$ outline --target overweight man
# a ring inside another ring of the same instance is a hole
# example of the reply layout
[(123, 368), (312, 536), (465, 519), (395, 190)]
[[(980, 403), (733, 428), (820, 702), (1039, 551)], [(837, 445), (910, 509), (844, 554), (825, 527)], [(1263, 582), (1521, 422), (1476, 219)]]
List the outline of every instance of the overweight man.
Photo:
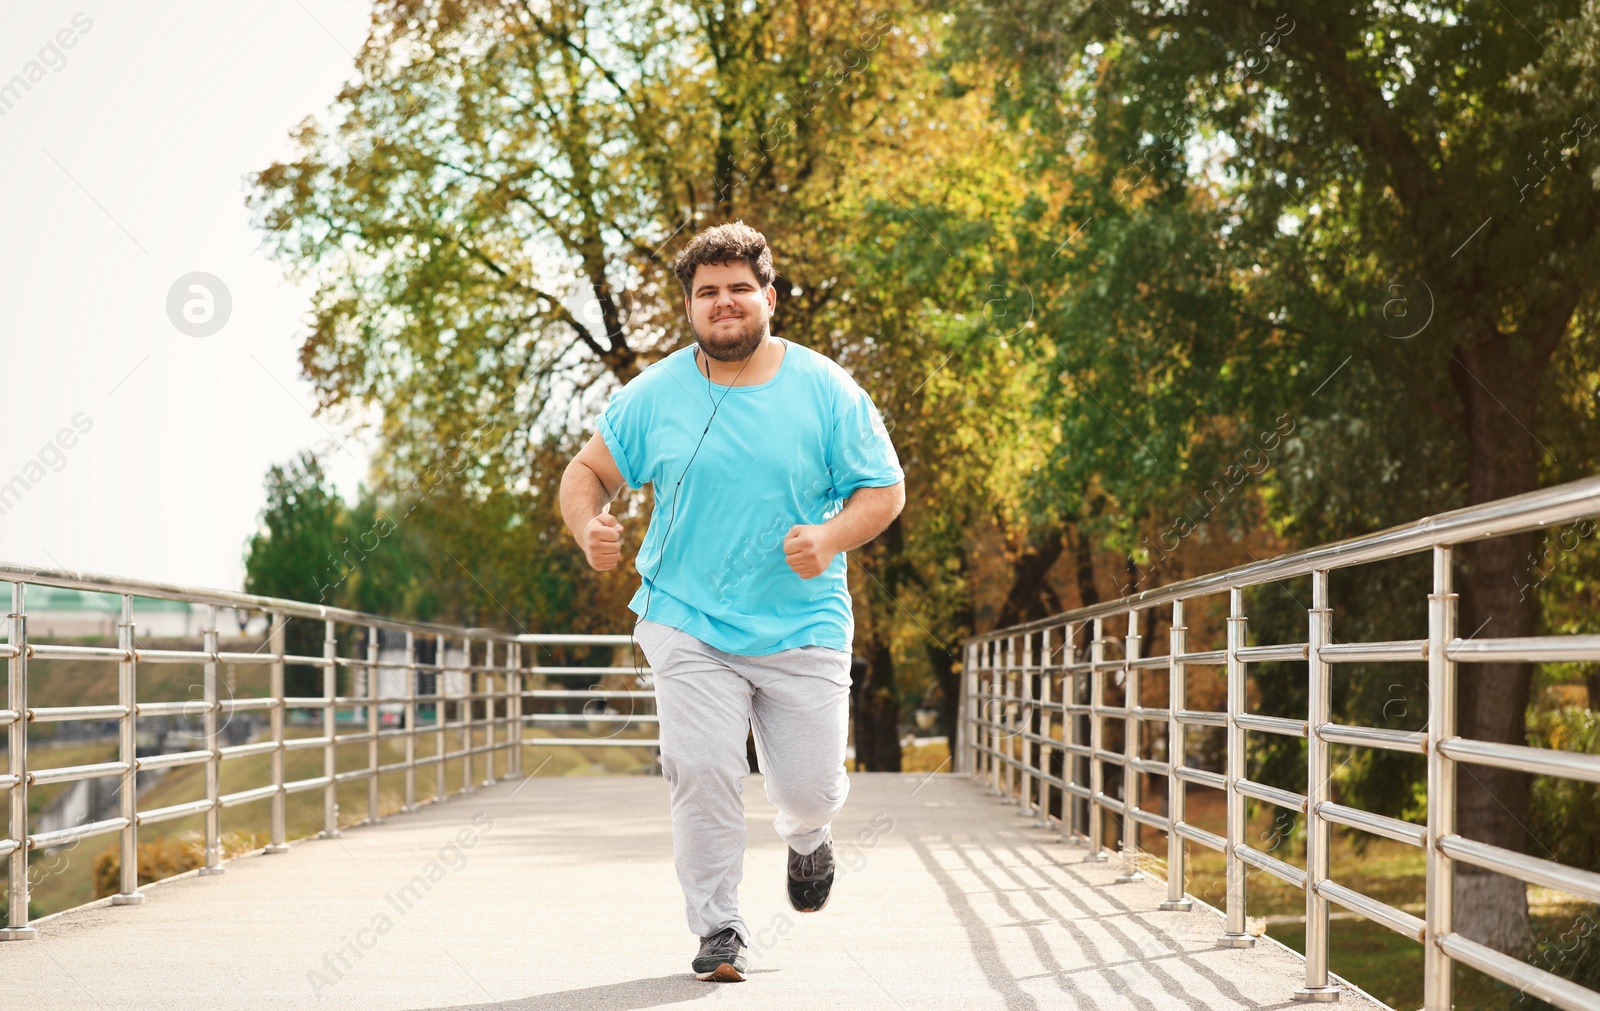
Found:
[(654, 488), (651, 522), (633, 563), (642, 581), (629, 606), (639, 617), (634, 634), (654, 672), (662, 769), (670, 791), (675, 869), (685, 896), (688, 927), (701, 940), (691, 968), (699, 980), (743, 981), (750, 932), (737, 907), (746, 838), (742, 793), (747, 735), (752, 733), (768, 799), (778, 808), (775, 829), (788, 845), (787, 892), (796, 911), (819, 911), (827, 902), (835, 872), (830, 827), (849, 793), (845, 767), (853, 622), (845, 553), (882, 533), (904, 505), (903, 470), (871, 397), (833, 360), (769, 332), (777, 302), (772, 255), (762, 234), (740, 221), (703, 230), (681, 251), (674, 265), (696, 341), (649, 366), (609, 400), (594, 435), (566, 468), (560, 489), (563, 517), (594, 570), (615, 569), (627, 547), (626, 526), (607, 510), (623, 485)]

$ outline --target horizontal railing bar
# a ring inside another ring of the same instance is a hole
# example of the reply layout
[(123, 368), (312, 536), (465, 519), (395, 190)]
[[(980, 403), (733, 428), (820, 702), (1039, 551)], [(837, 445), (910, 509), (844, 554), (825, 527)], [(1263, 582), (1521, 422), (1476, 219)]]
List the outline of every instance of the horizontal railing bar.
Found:
[(17, 722), (21, 715), (18, 711), (9, 709), (0, 710), (0, 727), (8, 726), (9, 724)]
[(1197, 827), (1189, 823), (1180, 821), (1177, 826), (1177, 831), (1180, 836), (1219, 852), (1226, 852), (1226, 842), (1223, 837)]
[(35, 785), (70, 782), (110, 775), (122, 774), (129, 770), (126, 762), (114, 761), (44, 769), (29, 769), (27, 773), (30, 784)]
[(142, 756), (136, 759), (135, 764), (139, 772), (151, 769), (177, 767), (201, 763), (210, 760), (210, 751), (192, 750), (151, 756)]
[(1139, 773), (1166, 776), (1171, 775), (1170, 766), (1165, 762), (1143, 759), (1134, 759), (1131, 766)]
[(1216, 649), (1196, 652), (1187, 652), (1178, 654), (1176, 658), (1179, 662), (1189, 665), (1216, 665), (1225, 664), (1228, 652), (1224, 649)]
[(15, 787), (19, 781), (19, 777), (14, 774), (0, 774), (0, 790), (8, 790)]
[(1447, 757), (1456, 761), (1506, 768), (1538, 775), (1548, 775), (1600, 783), (1600, 755), (1482, 741), (1453, 737), (1440, 742), (1440, 751)]
[(535, 666), (523, 672), (530, 675), (569, 676), (586, 675), (602, 676), (613, 675), (631, 675), (652, 672), (648, 666), (639, 667), (555, 666)]
[(183, 817), (208, 811), (214, 806), (208, 798), (168, 806), (137, 814), (136, 823), (140, 826)]
[(1381, 924), (1389, 929), (1420, 942), (1424, 940), (1425, 925), (1423, 920), (1383, 902), (1371, 898), (1332, 880), (1323, 880), (1316, 885), (1317, 894), (1351, 911)]
[(1274, 787), (1247, 779), (1238, 779), (1235, 785), (1237, 792), (1249, 797), (1267, 802), (1283, 808), (1304, 812), (1306, 808), (1306, 797), (1300, 794)]
[(200, 699), (189, 700), (146, 703), (138, 703), (134, 706), (136, 715), (147, 716), (198, 714), (204, 714), (206, 703)]
[(1272, 733), (1289, 737), (1307, 738), (1308, 721), (1289, 719), (1252, 714), (1241, 714), (1235, 717), (1237, 724), (1247, 730)]
[(1427, 659), (1427, 640), (1423, 639), (1361, 643), (1341, 643), (1323, 645), (1318, 652), (1319, 658), (1325, 662), (1334, 663), (1365, 662), (1423, 661)]
[(1439, 948), (1452, 959), (1518, 988), (1522, 992), (1544, 1000), (1568, 1011), (1600, 1011), (1600, 995), (1564, 978), (1455, 933), (1446, 933), (1435, 939)]
[[(525, 714), (520, 717), (523, 722), (534, 723), (579, 722), (625, 723), (630, 721), (643, 722), (659, 722), (659, 717), (655, 714), (615, 714), (595, 715), (573, 714)], [(480, 720), (478, 725), (483, 725)]]
[(1247, 662), (1267, 662), (1305, 660), (1309, 655), (1309, 646), (1305, 643), (1250, 646), (1242, 647), (1236, 651), (1236, 656), (1241, 660)]
[(76, 646), (35, 643), (29, 642), (27, 651), (29, 658), (42, 660), (59, 659), (89, 659), (113, 661), (124, 661), (130, 659), (127, 651), (114, 647)]
[(1164, 722), (1169, 720), (1171, 716), (1170, 711), (1164, 708), (1152, 708), (1139, 706), (1133, 710), (1133, 714), (1136, 719), (1150, 721), (1159, 721)]
[(1422, 848), (1426, 839), (1426, 827), (1390, 817), (1331, 802), (1323, 802), (1317, 806), (1317, 813), (1328, 821)]
[(275, 612), (283, 616), (334, 621), (343, 624), (462, 637), (503, 642), (541, 641), (553, 644), (570, 641), (576, 644), (602, 638), (614, 638), (626, 643), (630, 637), (556, 636), (531, 638), (498, 630), (459, 627), (393, 619), (361, 612), (285, 599), (206, 587), (118, 577), (79, 571), (75, 572), (0, 561), (0, 580), (108, 593), (124, 594), (221, 606), (256, 612)]
[(1530, 883), (1558, 890), (1600, 903), (1600, 874), (1454, 835), (1448, 835), (1439, 840), (1439, 849), (1451, 858)]
[(1234, 846), (1234, 852), (1241, 861), (1267, 872), (1303, 890), (1307, 876), (1304, 870), (1241, 843)]
[(30, 849), (42, 849), (57, 846), (94, 835), (124, 829), (128, 824), (128, 819), (120, 816), (94, 822), (71, 826), (49, 832), (29, 836), (28, 843)]
[(278, 793), (278, 789), (275, 785), (269, 784), (265, 786), (219, 796), (218, 801), (220, 807), (227, 807), (268, 798)]
[(1173, 773), (1179, 780), (1209, 787), (1220, 790), (1226, 790), (1226, 780), (1223, 775), (1216, 773), (1180, 765)]
[(257, 664), (270, 664), (278, 661), (278, 656), (270, 653), (250, 652), (217, 652), (216, 657), (218, 662), (240, 665)]
[(1112, 797), (1102, 792), (1093, 794), (1093, 800), (1106, 808), (1119, 814), (1125, 812), (1125, 803), (1121, 800)]
[[(286, 738), (283, 742), (284, 751), (290, 751), (323, 747), (333, 739), (325, 737), (313, 737), (311, 738)], [(425, 730), (433, 730), (433, 726), (419, 726), (417, 729), (419, 733)]]
[[(329, 781), (326, 775), (307, 779), (288, 782), (283, 785), (283, 790), (286, 794), (304, 791), (323, 787), (327, 785)], [(419, 760), (417, 764), (422, 765), (426, 762), (437, 761), (437, 757), (424, 760)]]
[(1478, 504), (1424, 518), (1389, 529), (1249, 563), (1028, 622), (989, 631), (969, 641), (985, 643), (1045, 628), (1154, 607), (1160, 604), (1217, 594), (1227, 590), (1283, 580), (1317, 571), (1337, 569), (1416, 553), (1437, 545), (1453, 545), (1550, 526), (1600, 513), (1600, 475), (1486, 503)]
[(122, 718), (127, 715), (127, 707), (120, 705), (98, 705), (96, 706), (82, 706), (33, 708), (29, 710), (31, 722), (58, 722), (78, 720)]
[(1165, 816), (1137, 808), (1127, 814), (1135, 820), (1164, 832), (1169, 831), (1170, 820)]
[(221, 760), (244, 757), (253, 755), (270, 753), (277, 750), (279, 746), (276, 741), (269, 740), (260, 742), (223, 747), (218, 751)]
[(1600, 635), (1569, 635), (1514, 638), (1454, 639), (1446, 645), (1446, 657), (1460, 663), (1491, 663), (1512, 660), (1538, 663), (1600, 660)]
[(255, 698), (234, 698), (219, 700), (217, 704), (220, 712), (239, 712), (260, 709), (270, 709), (279, 706), (279, 700), (275, 698), (265, 697)]
[(204, 663), (213, 660), (214, 655), (201, 651), (146, 649), (135, 649), (133, 658), (142, 664)]
[(17, 841), (13, 839), (0, 839), (0, 857), (5, 857), (18, 849), (19, 845)]
[(1219, 727), (1227, 727), (1227, 717), (1225, 713), (1182, 709), (1176, 715), (1178, 722), (1193, 725), (1201, 725)]
[(1164, 669), (1169, 666), (1171, 659), (1168, 655), (1156, 655), (1127, 661), (1127, 667), (1134, 669)]
[(543, 634), (524, 633), (505, 637), (514, 642), (547, 645), (629, 645), (633, 640), (633, 635), (613, 634)]
[(603, 746), (660, 747), (660, 739), (610, 738), (604, 739), (582, 738), (562, 738), (528, 737), (519, 742), (524, 746)]
[(642, 699), (655, 697), (655, 692), (648, 690), (594, 690), (572, 689), (534, 689), (521, 692), (519, 697), (530, 698), (621, 698)]
[(1425, 754), (1427, 743), (1426, 733), (1401, 731), (1378, 728), (1348, 726), (1333, 724), (1324, 724), (1316, 728), (1317, 737), (1329, 743), (1351, 745)]

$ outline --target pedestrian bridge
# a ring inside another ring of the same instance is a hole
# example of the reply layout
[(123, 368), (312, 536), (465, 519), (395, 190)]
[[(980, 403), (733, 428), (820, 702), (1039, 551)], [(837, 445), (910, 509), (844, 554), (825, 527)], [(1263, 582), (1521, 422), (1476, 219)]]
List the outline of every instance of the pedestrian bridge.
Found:
[[(749, 839), (742, 907), (755, 937), (746, 984), (697, 983), (672, 858), (666, 786), (657, 776), (547, 776), (523, 763), (541, 750), (650, 757), (657, 748), (650, 676), (623, 636), (534, 635), (413, 623), (288, 600), (0, 563), (13, 598), (4, 642), (7, 824), (7, 922), (0, 943), (0, 998), (18, 1008), (645, 1008), (715, 1000), (752, 1008), (1268, 1008), (1304, 1000), (1381, 1007), (1329, 966), (1331, 906), (1421, 944), (1427, 1011), (1451, 1009), (1454, 967), (1464, 966), (1565, 1009), (1600, 1011), (1600, 996), (1561, 972), (1463, 935), (1453, 922), (1453, 878), (1458, 864), (1600, 903), (1600, 873), (1483, 842), (1456, 821), (1456, 774), (1485, 768), (1600, 783), (1600, 754), (1466, 738), (1456, 732), (1456, 669), (1462, 664), (1600, 663), (1600, 635), (1459, 636), (1453, 553), (1460, 544), (1600, 517), (1599, 477), (1220, 572), (977, 637), (965, 644), (950, 771), (856, 775), (835, 835), (840, 877), (823, 913), (793, 914), (784, 895), (785, 854), (762, 790), (747, 780)], [(1411, 557), (1431, 573), (1430, 593), (1415, 603), (1424, 637), (1390, 642), (1340, 641), (1329, 572)], [(1411, 752), (1427, 763), (1426, 824), (1357, 809), (1334, 798), (1331, 746)], [(1423, 729), (1333, 723), (1331, 688), (1348, 663), (1425, 665), (1428, 715)], [(1426, 865), (1426, 904), (1402, 908), (1333, 877), (1328, 854), (1334, 825), (1416, 848)], [(31, 922), (32, 861), (96, 836), (120, 854), (105, 899)], [(115, 645), (53, 642), (29, 635), (28, 589), (35, 584), (98, 592), (114, 603)], [(1296, 578), (1309, 582), (1302, 642), (1251, 642), (1245, 590)], [(1246, 914), (1250, 876), (1274, 878), (1304, 895), (1305, 958), (1263, 936)], [(107, 777), (117, 780), (115, 808), (63, 826), (31, 825), (30, 792)], [(155, 884), (137, 877), (139, 840), (193, 819), (204, 840), (204, 866)], [(204, 611), (200, 643), (148, 643), (138, 637), (137, 598), (190, 602)], [(1263, 735), (1303, 739), (1306, 773), (1300, 786), (1251, 779), (1251, 743)], [(109, 725), (104, 761), (45, 762), (46, 724)], [(1304, 712), (1267, 714), (1252, 707), (1247, 689), (1256, 663), (1304, 680)], [(1250, 803), (1304, 819), (1305, 855), (1274, 854), (1245, 831)], [(1194, 848), (1220, 852), (1226, 883), (1217, 911), (1184, 892)], [(257, 818), (265, 846), (225, 861), (222, 831)], [(177, 719), (186, 750), (141, 751), (142, 730)], [(62, 671), (88, 685), (95, 665), (109, 672), (103, 698), (61, 699)], [(144, 775), (184, 772), (195, 796), (152, 799)], [(223, 642), (220, 612), (261, 620), (259, 643)], [(166, 669), (197, 676), (189, 698), (151, 700)], [(1203, 827), (1190, 791), (1210, 791), (1224, 823)], [(1200, 642), (1202, 604), (1221, 614), (1226, 633)], [(1191, 673), (1210, 669), (1217, 696), (1190, 696)], [(230, 722), (259, 720), (259, 732), (223, 738)]]
[[(1304, 974), (1298, 955), (1267, 942), (1252, 950), (1217, 946), (1223, 918), (1208, 907), (1163, 913), (1159, 882), (1112, 883), (1119, 872), (987, 792), (962, 775), (857, 773), (835, 833), (839, 870), (833, 898), (820, 914), (791, 911), (784, 893), (785, 852), (757, 776), (745, 781), (750, 847), (740, 899), (754, 939), (746, 984), (698, 983), (687, 970), (696, 943), (683, 924), (683, 900), (673, 871), (668, 800), (664, 780), (646, 776), (510, 778), (385, 822), (226, 861), (222, 877), (190, 873), (142, 888), (146, 901), (133, 909), (97, 904), (40, 920), (35, 942), (0, 946), (0, 1004), (35, 1011), (106, 1008), (212, 1011), (219, 1007), (369, 1009), (473, 1008), (500, 1011), (611, 1011), (709, 1003), (752, 1009), (859, 1008), (986, 1009), (1075, 1008), (1098, 1011), (1282, 1008)], [(1347, 1007), (1382, 1007), (1351, 994)]]

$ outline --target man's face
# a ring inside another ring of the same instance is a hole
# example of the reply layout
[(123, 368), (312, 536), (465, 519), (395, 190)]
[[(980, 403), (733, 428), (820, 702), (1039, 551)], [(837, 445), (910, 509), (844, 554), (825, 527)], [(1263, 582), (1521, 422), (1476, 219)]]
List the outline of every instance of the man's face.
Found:
[(709, 357), (722, 362), (740, 361), (750, 356), (763, 342), (776, 301), (776, 290), (771, 287), (762, 288), (749, 264), (737, 261), (725, 264), (701, 264), (696, 269), (690, 295), (686, 300), (686, 308), (700, 347)]

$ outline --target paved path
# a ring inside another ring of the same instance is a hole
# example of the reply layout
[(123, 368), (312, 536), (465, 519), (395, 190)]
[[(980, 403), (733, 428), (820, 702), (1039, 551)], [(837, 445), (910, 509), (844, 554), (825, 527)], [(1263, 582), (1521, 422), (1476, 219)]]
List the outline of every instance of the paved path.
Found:
[[(688, 932), (672, 867), (666, 786), (658, 777), (542, 778), (503, 783), (330, 839), (296, 842), (286, 854), (241, 856), (218, 877), (187, 875), (149, 888), (142, 907), (90, 906), (39, 921), (39, 940), (0, 944), (0, 1005), (24, 1011), (137, 1008), (164, 1011), (290, 1008), (367, 1009), (475, 1008), (484, 1011), (617, 1011), (685, 1005), (759, 1009), (1090, 1009), (1103, 1010), (1287, 1008), (1303, 968), (1289, 953), (1267, 942), (1250, 951), (1213, 947), (1222, 923), (1212, 911), (1156, 912), (1162, 894), (1153, 883), (1113, 884), (1114, 866), (1082, 864), (1083, 850), (1062, 844), (963, 777), (858, 773), (834, 836), (841, 869), (828, 909), (804, 916), (788, 909), (783, 887), (784, 856), (758, 776), (745, 781), (750, 843), (741, 901), (756, 939), (747, 983), (718, 985), (694, 981), (687, 969), (696, 941)], [(1341, 1008), (1380, 1007), (1347, 994)]]

